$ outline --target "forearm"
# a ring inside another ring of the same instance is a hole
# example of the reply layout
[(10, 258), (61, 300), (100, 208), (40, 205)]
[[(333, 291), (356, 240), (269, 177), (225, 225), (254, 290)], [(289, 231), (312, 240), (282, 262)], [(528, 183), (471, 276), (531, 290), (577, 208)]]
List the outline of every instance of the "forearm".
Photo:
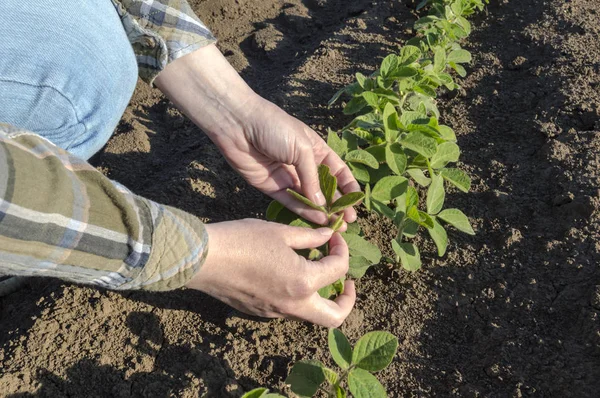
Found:
[(92, 284), (112, 289), (168, 290), (182, 286), (197, 272), (207, 251), (207, 236), (202, 223), (193, 216), (134, 195), (125, 188), (109, 180), (84, 161), (71, 155), (35, 134), (19, 131), (0, 125), (0, 274), (30, 276), (51, 276), (78, 283)]
[(255, 108), (257, 102), (260, 98), (244, 81), (228, 62), (215, 45), (208, 45), (169, 64), (158, 76), (155, 83), (176, 105), (183, 112), (215, 141), (222, 139), (231, 132), (240, 133), (243, 125)]

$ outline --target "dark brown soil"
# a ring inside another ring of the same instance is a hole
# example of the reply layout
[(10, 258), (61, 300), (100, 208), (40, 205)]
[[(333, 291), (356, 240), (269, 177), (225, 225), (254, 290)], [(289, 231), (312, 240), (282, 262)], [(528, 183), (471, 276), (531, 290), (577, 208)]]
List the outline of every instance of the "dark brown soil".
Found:
[[(476, 28), (467, 45), (476, 56), (461, 91), (442, 98), (444, 121), (456, 129), (463, 152), (462, 165), (474, 178), (474, 193), (450, 195), (449, 200), (470, 215), (478, 233), (475, 238), (453, 233), (448, 255), (438, 260), (431, 244), (425, 243), (424, 270), (413, 274), (376, 268), (358, 283), (359, 295), (356, 308), (342, 328), (352, 340), (373, 329), (389, 330), (400, 338), (400, 349), (392, 365), (380, 375), (391, 396), (538, 397), (596, 397), (600, 396), (600, 3), (594, 0), (493, 0), (488, 13), (472, 20)], [(14, 397), (142, 397), (192, 396), (237, 397), (253, 387), (267, 386), (287, 393), (283, 381), (294, 361), (305, 357), (327, 360), (326, 329), (284, 320), (265, 322), (245, 319), (210, 297), (189, 291), (154, 294), (135, 292), (122, 294), (46, 280), (32, 280), (25, 289), (0, 300), (0, 395)], [(191, 5), (220, 38), (220, 47), (234, 65), (257, 91), (322, 132), (327, 125), (337, 129), (347, 121), (338, 108), (326, 109), (326, 100), (357, 71), (371, 71), (383, 56), (412, 35), (411, 1), (273, 0), (194, 0)], [(208, 139), (157, 92), (141, 84), (116, 133), (95, 162), (106, 174), (146, 197), (190, 211), (208, 222), (262, 216), (268, 200), (233, 173)], [(387, 229), (371, 217), (360, 221), (373, 240), (385, 247)]]

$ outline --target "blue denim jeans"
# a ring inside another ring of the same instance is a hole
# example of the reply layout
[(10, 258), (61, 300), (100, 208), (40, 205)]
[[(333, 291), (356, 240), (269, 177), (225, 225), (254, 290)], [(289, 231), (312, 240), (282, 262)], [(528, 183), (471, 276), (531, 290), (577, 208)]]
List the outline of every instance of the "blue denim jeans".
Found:
[(104, 145), (114, 130), (131, 97), (137, 81), (137, 65), (134, 53), (111, 0), (0, 0), (0, 121), (35, 132), (81, 158), (88, 159)]

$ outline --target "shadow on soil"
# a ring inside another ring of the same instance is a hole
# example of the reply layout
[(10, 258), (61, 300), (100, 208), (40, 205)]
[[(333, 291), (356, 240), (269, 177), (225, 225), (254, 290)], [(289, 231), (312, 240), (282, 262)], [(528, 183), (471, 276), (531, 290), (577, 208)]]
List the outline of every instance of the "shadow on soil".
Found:
[(226, 390), (231, 384), (233, 373), (225, 361), (206, 354), (204, 347), (192, 347), (186, 344), (167, 344), (165, 340), (159, 318), (150, 312), (131, 312), (127, 318), (127, 325), (136, 338), (130, 342), (140, 354), (153, 359), (152, 370), (132, 373), (107, 365), (102, 365), (98, 361), (90, 359), (81, 360), (66, 370), (66, 378), (60, 377), (44, 369), (39, 370), (36, 378), (41, 385), (35, 394), (28, 393), (8, 395), (12, 398), (72, 396), (117, 397), (167, 397), (178, 396), (191, 390), (197, 391), (200, 396), (227, 396)]

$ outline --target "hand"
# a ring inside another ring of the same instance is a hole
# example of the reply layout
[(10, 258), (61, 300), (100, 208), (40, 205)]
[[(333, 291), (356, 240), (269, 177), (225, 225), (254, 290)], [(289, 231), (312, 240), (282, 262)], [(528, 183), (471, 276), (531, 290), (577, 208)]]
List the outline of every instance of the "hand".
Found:
[[(344, 292), (333, 301), (320, 297), (317, 290), (334, 282), (347, 273), (349, 258), (348, 248), (343, 238), (329, 228), (311, 229), (290, 226), (251, 219), (205, 225), (209, 235), (209, 249), (207, 257), (200, 270), (187, 286), (204, 292), (247, 314), (273, 318), (282, 317), (307, 321), (327, 327), (338, 327), (351, 312), (356, 298), (353, 281), (346, 281)], [(309, 261), (295, 253), (293, 249), (303, 249), (321, 246), (330, 241), (330, 255), (318, 261)]]
[[(328, 165), (332, 174), (337, 177), (338, 185), (343, 193), (359, 191), (360, 187), (347, 166), (316, 132), (297, 119), (289, 115), (280, 108), (259, 96), (255, 96), (248, 104), (241, 133), (235, 130), (218, 137), (215, 141), (228, 161), (250, 184), (283, 204), (288, 208), (303, 217), (323, 225), (328, 221), (324, 214), (301, 203), (289, 195), (285, 189), (291, 188), (302, 193), (317, 204), (324, 206), (325, 202), (319, 183), (317, 165), (322, 164)], [(351, 207), (344, 212), (344, 221), (351, 222), (356, 221), (356, 211)], [(338, 191), (336, 197), (342, 196)]]
[[(326, 164), (338, 180), (338, 185), (343, 193), (359, 191), (360, 187), (347, 166), (311, 128), (252, 91), (213, 44), (173, 61), (158, 76), (155, 83), (194, 123), (201, 127), (216, 144), (229, 162), (249, 183), (303, 217), (320, 224), (325, 224), (327, 220), (324, 214), (298, 202), (286, 192), (287, 188), (296, 189), (319, 205), (325, 202), (318, 183), (317, 164)], [(344, 214), (344, 219), (349, 222), (356, 220), (356, 211), (349, 207)]]

